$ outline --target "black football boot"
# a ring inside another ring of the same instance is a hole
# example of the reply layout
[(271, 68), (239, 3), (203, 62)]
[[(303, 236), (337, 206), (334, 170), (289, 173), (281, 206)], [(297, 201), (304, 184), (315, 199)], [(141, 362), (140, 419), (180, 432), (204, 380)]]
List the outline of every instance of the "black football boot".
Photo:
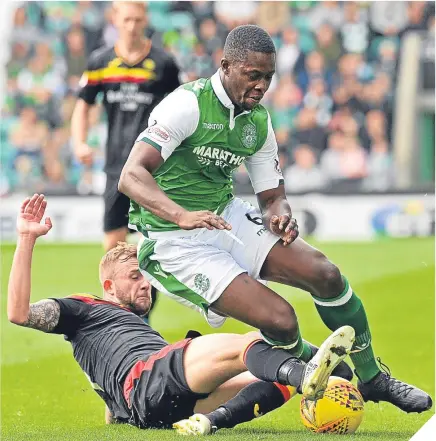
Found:
[(365, 402), (372, 401), (376, 403), (380, 401), (385, 401), (390, 403), (402, 410), (408, 413), (414, 412), (419, 413), (428, 410), (432, 407), (432, 399), (427, 393), (416, 387), (403, 382), (391, 376), (390, 369), (377, 358), (377, 360), (383, 370), (368, 382), (362, 382), (359, 378), (357, 386)]

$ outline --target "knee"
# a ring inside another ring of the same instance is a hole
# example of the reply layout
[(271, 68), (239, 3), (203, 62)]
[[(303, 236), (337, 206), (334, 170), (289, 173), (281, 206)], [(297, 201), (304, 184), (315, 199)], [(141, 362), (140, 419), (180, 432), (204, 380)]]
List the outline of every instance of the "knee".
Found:
[(287, 342), (294, 341), (298, 334), (298, 323), (296, 314), (293, 307), (287, 302), (283, 301), (283, 304), (277, 309), (270, 311), (269, 314), (270, 317), (269, 324), (270, 325), (261, 330), (274, 340), (286, 343)]
[(315, 269), (316, 276), (316, 280), (313, 284), (313, 294), (322, 298), (328, 298), (335, 297), (341, 293), (343, 289), (343, 282), (341, 273), (338, 267), (328, 260), (327, 257), (320, 253), (322, 255), (317, 257), (316, 270)]

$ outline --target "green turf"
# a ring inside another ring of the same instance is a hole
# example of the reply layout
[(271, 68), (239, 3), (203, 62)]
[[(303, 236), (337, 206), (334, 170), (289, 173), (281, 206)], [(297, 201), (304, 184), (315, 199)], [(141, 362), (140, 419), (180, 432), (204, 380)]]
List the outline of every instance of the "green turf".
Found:
[[(6, 321), (5, 304), (8, 273), (14, 247), (4, 246), (2, 250), (2, 323), (1, 327), (2, 381), (2, 439), (19, 441), (78, 440), (164, 440), (177, 438), (171, 431), (143, 431), (127, 426), (105, 426), (103, 422), (103, 403), (90, 387), (84, 375), (71, 356), (70, 345), (60, 336), (46, 335), (37, 331), (17, 327)], [(434, 328), (434, 239), (411, 239), (360, 244), (323, 244), (320, 248), (339, 265), (365, 303), (372, 329), (376, 353), (391, 367), (393, 374), (422, 388), (434, 396), (435, 353)], [(33, 269), (33, 300), (79, 292), (99, 293), (97, 266), (101, 251), (100, 246), (42, 245), (37, 247)], [(312, 440), (326, 439), (325, 435), (311, 435), (301, 424), (298, 411), (299, 400), (295, 398), (282, 408), (260, 419), (213, 437), (243, 440), (273, 440), (277, 439)], [(367, 404), (363, 423), (354, 438), (364, 440), (408, 440), (433, 414), (408, 415), (387, 404)], [(197, 329), (205, 333), (212, 332), (200, 316), (170, 300), (161, 297), (153, 317), (153, 324), (170, 342), (182, 338), (186, 329)], [(308, 294), (282, 286), (273, 286), (295, 306), (304, 337), (318, 344), (329, 332), (320, 321)], [(249, 328), (230, 319), (221, 331), (243, 332)]]

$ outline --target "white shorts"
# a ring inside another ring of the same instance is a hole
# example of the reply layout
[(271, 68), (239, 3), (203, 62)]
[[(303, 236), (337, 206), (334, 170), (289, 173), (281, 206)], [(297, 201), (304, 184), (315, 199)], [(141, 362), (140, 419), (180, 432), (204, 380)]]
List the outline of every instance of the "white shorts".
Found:
[(245, 201), (235, 198), (225, 209), (221, 215), (232, 227), (231, 232), (241, 240), (244, 245), (240, 244), (221, 230), (198, 229), (189, 231), (181, 230), (166, 232), (148, 232), (149, 238), (144, 237), (138, 245), (138, 255), (139, 265), (143, 274), (158, 290), (181, 303), (203, 314), (211, 326), (218, 327), (225, 323), (225, 318), (209, 310), (209, 306), (218, 299), (231, 282), (240, 274), (246, 272), (252, 277), (259, 280), (259, 274), (268, 254), (279, 238), (271, 233), (263, 226), (260, 211)]

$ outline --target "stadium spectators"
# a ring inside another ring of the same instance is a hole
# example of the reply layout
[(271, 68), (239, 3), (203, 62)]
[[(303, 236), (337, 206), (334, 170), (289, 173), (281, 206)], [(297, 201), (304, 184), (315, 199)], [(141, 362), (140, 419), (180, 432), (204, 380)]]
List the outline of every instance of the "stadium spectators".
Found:
[(315, 150), (318, 156), (323, 151), (326, 145), (326, 132), (320, 123), (317, 118), (318, 114), (317, 109), (305, 107), (298, 114), (292, 143), (293, 145), (304, 144), (310, 145)]
[(353, 180), (358, 180), (365, 177), (367, 172), (366, 167), (366, 154), (357, 137), (353, 136), (351, 133), (345, 134), (339, 132), (335, 132), (330, 135), (328, 143), (328, 148), (322, 153), (321, 160), (321, 168), (325, 177), (330, 181)]
[(259, 4), (255, 1), (240, 1), (234, 2), (218, 1), (214, 3), (214, 13), (218, 21), (222, 23), (230, 30), (237, 26), (255, 21)]
[(256, 21), (257, 25), (265, 29), (268, 33), (274, 37), (278, 34), (280, 34), (289, 21), (290, 13), (288, 4), (284, 2), (260, 1), (258, 7), (257, 12), (257, 16)]
[(329, 23), (325, 23), (320, 26), (316, 28), (315, 34), (316, 40), (316, 48), (319, 53), (323, 56), (327, 67), (327, 69), (331, 70), (335, 69), (338, 60), (341, 54), (341, 47), (339, 39), (334, 29)]
[(310, 18), (310, 27), (312, 32), (316, 32), (322, 26), (326, 24), (334, 28), (334, 30), (339, 30), (343, 23), (343, 10), (338, 1), (324, 1), (318, 3), (313, 9)]
[(44, 160), (44, 152), (47, 147), (49, 139), (49, 133), (47, 125), (45, 122), (38, 120), (35, 110), (31, 107), (26, 107), (21, 110), (17, 123), (11, 128), (9, 136), (10, 143), (13, 148), (12, 166), (16, 172), (16, 180), (15, 184), (17, 188), (25, 188), (30, 185), (37, 188), (41, 185), (42, 171)]
[(392, 35), (396, 35), (402, 31), (407, 25), (407, 2), (395, 1), (390, 2), (386, 1), (387, 2), (372, 2), (370, 6), (370, 20), (373, 31), (381, 35), (391, 36)]
[[(229, 30), (238, 24), (250, 22), (265, 27), (271, 34), (277, 46), (277, 73), (264, 100), (265, 106), (269, 109), (279, 145), (288, 191), (302, 191), (326, 188), (328, 183), (350, 179), (361, 184), (361, 189), (387, 189), (392, 183), (391, 135), (393, 103), (401, 40), (411, 30), (423, 34), (424, 85), (429, 88), (434, 87), (434, 6), (429, 2), (340, 2), (336, 1), (310, 2), (178, 2), (151, 2), (148, 31), (154, 44), (162, 45), (174, 55), (183, 71), (182, 80), (187, 81), (212, 74), (218, 68), (222, 53), (222, 44)], [(6, 96), (2, 104), (2, 165), (1, 194), (34, 188), (36, 181), (46, 192), (99, 193), (104, 159), (101, 153), (91, 170), (81, 167), (72, 160), (69, 123), (79, 80), (90, 52), (101, 45), (113, 43), (118, 36), (107, 10), (111, 2), (36, 1), (17, 4), (13, 20), (14, 26), (10, 38), (10, 59), (6, 66), (7, 75)], [(96, 110), (91, 127), (92, 145), (101, 152), (105, 120)], [(242, 169), (235, 172), (236, 182), (246, 182), (246, 172)]]
[(301, 144), (296, 147), (293, 151), (295, 163), (285, 170), (284, 175), (286, 190), (290, 192), (303, 192), (321, 190), (326, 182), (326, 178), (324, 174), (317, 163), (317, 155), (309, 145)]
[(298, 38), (298, 33), (296, 29), (289, 27), (283, 28), (282, 37), (282, 43), (281, 47), (277, 51), (277, 72), (280, 77), (287, 74), (293, 72), (294, 68), (302, 56), (301, 47), (300, 49)]
[(22, 6), (17, 8), (14, 15), (12, 32), (11, 37), (11, 41), (16, 42), (35, 42), (40, 40), (42, 36), (40, 30), (33, 24), (28, 21), (26, 7)]
[(363, 8), (356, 2), (345, 2), (343, 6), (344, 12), (344, 20), (341, 26), (340, 30), (344, 51), (350, 53), (355, 53), (364, 54), (369, 45), (370, 33), (369, 31), (367, 10)]
[(300, 70), (297, 79), (298, 83), (305, 93), (306, 92), (310, 82), (313, 80), (320, 79), (327, 83), (326, 84), (329, 91), (330, 90), (332, 81), (332, 74), (325, 65), (325, 61), (324, 57), (321, 53), (316, 51), (313, 51), (306, 55), (305, 60), (304, 68)]
[(80, 78), (85, 70), (87, 65), (87, 59), (85, 45), (85, 36), (83, 31), (79, 28), (73, 28), (67, 33), (66, 40), (65, 60), (67, 72), (66, 71), (67, 78), (67, 82), (69, 89), (75, 92), (77, 91)]

